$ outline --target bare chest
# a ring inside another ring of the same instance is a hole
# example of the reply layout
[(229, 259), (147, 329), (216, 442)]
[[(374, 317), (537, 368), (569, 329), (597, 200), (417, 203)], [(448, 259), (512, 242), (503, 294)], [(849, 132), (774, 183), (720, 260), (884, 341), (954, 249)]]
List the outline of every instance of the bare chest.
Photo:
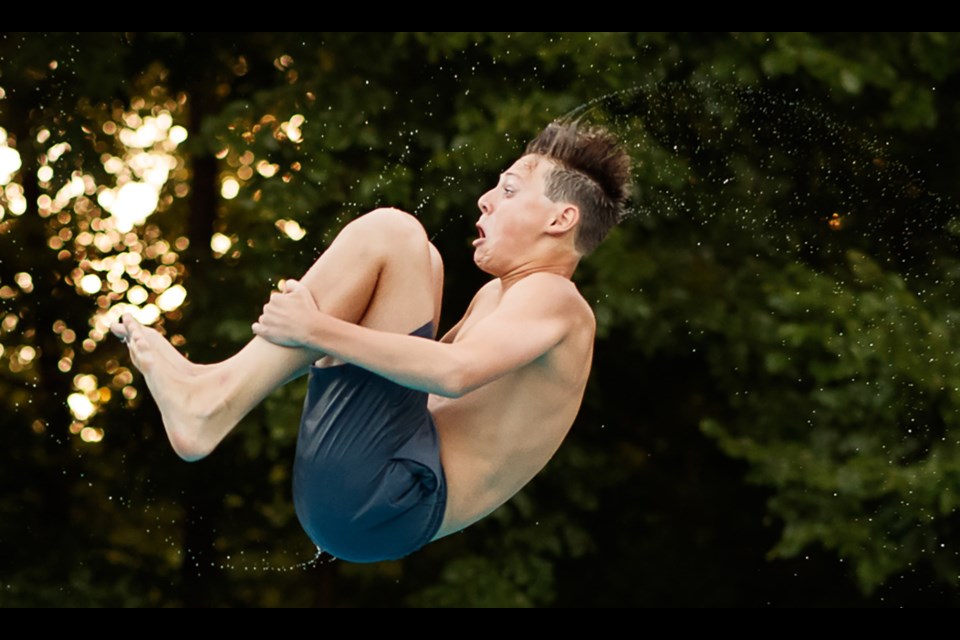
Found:
[(471, 329), (493, 312), (497, 307), (499, 300), (493, 296), (489, 296), (484, 299), (478, 300), (476, 304), (470, 310), (464, 319), (463, 324), (453, 341), (455, 343), (461, 342), (471, 334)]
[[(534, 361), (459, 398), (430, 397), (429, 406), (440, 422), (457, 425), (457, 429), (504, 444), (512, 441), (522, 432), (525, 438), (544, 438), (550, 450), (566, 432), (577, 413), (589, 373), (592, 356), (592, 333), (585, 327), (576, 331), (561, 343)], [(499, 296), (489, 295), (474, 304), (453, 340), (454, 344), (470, 338), (475, 327), (496, 310), (501, 301)], [(538, 423), (542, 428), (531, 431), (528, 426)], [(488, 349), (497, 350), (497, 344), (489, 344)]]

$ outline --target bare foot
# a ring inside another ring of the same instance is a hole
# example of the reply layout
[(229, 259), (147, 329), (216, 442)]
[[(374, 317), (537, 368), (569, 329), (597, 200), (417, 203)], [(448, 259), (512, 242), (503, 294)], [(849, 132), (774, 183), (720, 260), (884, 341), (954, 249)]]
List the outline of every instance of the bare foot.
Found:
[[(208, 455), (234, 425), (224, 411), (223, 390), (226, 380), (223, 374), (213, 371), (185, 377), (177, 367), (164, 356), (162, 346), (129, 314), (124, 314), (121, 328), (133, 362), (143, 375), (150, 391), (160, 410), (168, 437), (175, 451), (185, 460), (196, 460)], [(158, 335), (163, 343), (176, 350)]]
[[(191, 377), (214, 371), (218, 364), (208, 365), (193, 363), (182, 354), (162, 335), (156, 330), (150, 327), (140, 325), (144, 335), (160, 356), (163, 358), (183, 376)], [(121, 321), (110, 326), (112, 332), (122, 341), (126, 342), (128, 329)]]

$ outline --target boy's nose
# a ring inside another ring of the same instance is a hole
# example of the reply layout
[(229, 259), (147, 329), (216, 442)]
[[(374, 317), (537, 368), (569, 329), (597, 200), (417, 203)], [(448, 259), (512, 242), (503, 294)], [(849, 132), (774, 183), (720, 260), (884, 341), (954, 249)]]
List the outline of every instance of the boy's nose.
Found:
[(491, 207), (487, 198), (487, 194), (485, 194), (478, 199), (477, 204), (482, 214), (487, 214), (491, 211)]

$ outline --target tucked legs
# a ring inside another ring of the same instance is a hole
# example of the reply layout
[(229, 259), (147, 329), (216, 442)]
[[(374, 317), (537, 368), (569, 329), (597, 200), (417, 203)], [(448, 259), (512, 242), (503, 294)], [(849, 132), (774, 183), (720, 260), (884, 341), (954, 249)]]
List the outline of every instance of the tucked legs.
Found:
[[(442, 262), (435, 248), (430, 244), (422, 226), (415, 217), (394, 209), (377, 209), (349, 223), (300, 280), (310, 290), (320, 310), (344, 320), (382, 331), (407, 334), (431, 320), (438, 326), (443, 280)], [(185, 460), (196, 460), (208, 455), (247, 413), (278, 387), (309, 372), (309, 366), (320, 359), (320, 367), (333, 362), (321, 352), (303, 348), (282, 347), (256, 336), (239, 352), (225, 361), (210, 365), (192, 365), (156, 331), (140, 325), (127, 315), (122, 322), (112, 328), (115, 334), (126, 338), (134, 365), (140, 369), (162, 414), (167, 433), (174, 450)]]

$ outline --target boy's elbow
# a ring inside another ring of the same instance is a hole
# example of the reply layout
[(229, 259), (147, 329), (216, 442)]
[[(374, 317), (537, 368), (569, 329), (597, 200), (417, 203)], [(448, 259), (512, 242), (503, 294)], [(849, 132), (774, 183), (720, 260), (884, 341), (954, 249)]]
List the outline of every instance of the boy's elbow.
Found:
[(440, 390), (435, 394), (443, 397), (453, 399), (460, 398), (466, 393), (461, 389), (448, 386), (446, 386)]
[(465, 363), (455, 361), (449, 369), (444, 379), (443, 387), (440, 395), (450, 398), (459, 398), (472, 391), (472, 381), (469, 369)]
[(461, 374), (456, 372), (446, 378), (439, 391), (438, 395), (449, 398), (459, 398), (467, 393), (467, 388)]

